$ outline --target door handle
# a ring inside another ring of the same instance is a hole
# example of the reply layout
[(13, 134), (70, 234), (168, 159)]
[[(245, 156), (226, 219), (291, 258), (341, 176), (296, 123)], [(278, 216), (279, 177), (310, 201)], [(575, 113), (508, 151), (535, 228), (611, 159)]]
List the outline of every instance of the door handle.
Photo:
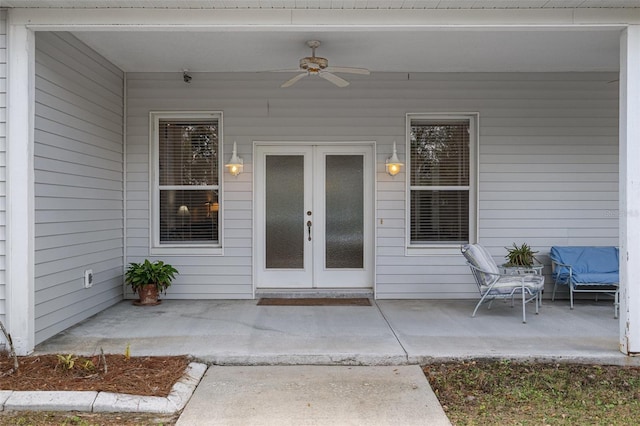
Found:
[(307, 221), (308, 235), (308, 241), (310, 241), (312, 240), (311, 233), (311, 229), (312, 223), (309, 219), (309, 221)]

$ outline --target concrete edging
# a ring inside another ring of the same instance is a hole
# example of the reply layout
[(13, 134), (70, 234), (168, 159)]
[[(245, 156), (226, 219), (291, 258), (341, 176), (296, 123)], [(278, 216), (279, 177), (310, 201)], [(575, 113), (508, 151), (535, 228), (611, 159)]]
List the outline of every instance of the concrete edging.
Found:
[(192, 395), (208, 367), (206, 364), (192, 362), (188, 366), (183, 376), (172, 388), (167, 397), (160, 397), (140, 396), (108, 392), (82, 391), (0, 391), (0, 410), (26, 411), (71, 411), (94, 412), (137, 412), (167, 414), (175, 413), (182, 410)]

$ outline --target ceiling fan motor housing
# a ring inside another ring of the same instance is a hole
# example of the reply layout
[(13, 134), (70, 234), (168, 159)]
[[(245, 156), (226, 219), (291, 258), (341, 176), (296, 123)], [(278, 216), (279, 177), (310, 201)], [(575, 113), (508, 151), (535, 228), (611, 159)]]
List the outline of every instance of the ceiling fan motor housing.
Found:
[(299, 66), (299, 70), (304, 71), (291, 78), (280, 86), (284, 88), (291, 86), (304, 77), (309, 75), (318, 76), (330, 82), (339, 87), (345, 87), (349, 85), (348, 81), (332, 73), (334, 72), (369, 75), (369, 71), (362, 68), (352, 68), (346, 67), (328, 68), (328, 59), (316, 56), (315, 52), (316, 48), (320, 46), (320, 42), (316, 40), (311, 40), (306, 43), (312, 50), (312, 55), (300, 59)]
[(328, 60), (325, 58), (313, 56), (311, 57), (305, 57), (300, 60), (300, 68), (304, 70), (311, 72), (317, 72), (324, 69), (328, 67)]

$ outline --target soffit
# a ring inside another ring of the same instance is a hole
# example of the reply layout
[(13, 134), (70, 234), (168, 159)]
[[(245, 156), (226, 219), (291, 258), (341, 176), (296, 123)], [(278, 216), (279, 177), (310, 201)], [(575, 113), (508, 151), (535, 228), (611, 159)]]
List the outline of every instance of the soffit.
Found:
[[(145, 29), (76, 30), (72, 33), (126, 72), (174, 72), (186, 69), (196, 72), (255, 72), (297, 67), (299, 59), (311, 53), (304, 41), (319, 39), (322, 43), (316, 54), (329, 59), (330, 65), (365, 67), (374, 72), (438, 72), (617, 71), (619, 67), (619, 47), (620, 27), (610, 26), (539, 27), (462, 28), (401, 26), (355, 28), (345, 25), (314, 24), (314, 14), (323, 13), (321, 9), (339, 9), (345, 11), (363, 9), (395, 9), (406, 18), (409, 9), (559, 9), (566, 22), (567, 7), (584, 10), (604, 7), (640, 8), (640, 0), (466, 0), (351, 0), (256, 0), (252, 1), (236, 0), (65, 0), (4, 0), (3, 5), (11, 7), (50, 8), (76, 7), (121, 9), (125, 8), (176, 9), (259, 9), (266, 12), (273, 9), (305, 9), (310, 13), (305, 24), (281, 30), (254, 28), (211, 27), (206, 30), (192, 29), (164, 31)], [(358, 15), (351, 12), (351, 24)], [(378, 16), (386, 16), (383, 11), (378, 10)]]
[(329, 59), (329, 65), (363, 67), (375, 72), (482, 72), (575, 71), (617, 71), (619, 67), (619, 30), (571, 31), (440, 30), (352, 31), (322, 31), (318, 29), (286, 32), (264, 31), (150, 32), (74, 32), (76, 36), (126, 72), (175, 72), (188, 69), (194, 72), (254, 72), (297, 68), (300, 57), (309, 56), (311, 52), (305, 44), (306, 40), (319, 40), (323, 42), (315, 54)]
[(640, 8), (640, 0), (3, 0), (2, 6), (6, 7), (35, 8), (164, 8), (187, 9), (237, 9), (245, 8), (274, 9), (427, 9), (519, 9), (590, 8)]

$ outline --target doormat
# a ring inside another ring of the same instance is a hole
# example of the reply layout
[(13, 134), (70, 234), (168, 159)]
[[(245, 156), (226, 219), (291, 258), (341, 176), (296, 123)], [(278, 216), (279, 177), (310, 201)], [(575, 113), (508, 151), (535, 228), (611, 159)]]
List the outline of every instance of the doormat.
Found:
[(257, 305), (286, 306), (371, 306), (371, 301), (367, 298), (262, 298), (258, 300)]

